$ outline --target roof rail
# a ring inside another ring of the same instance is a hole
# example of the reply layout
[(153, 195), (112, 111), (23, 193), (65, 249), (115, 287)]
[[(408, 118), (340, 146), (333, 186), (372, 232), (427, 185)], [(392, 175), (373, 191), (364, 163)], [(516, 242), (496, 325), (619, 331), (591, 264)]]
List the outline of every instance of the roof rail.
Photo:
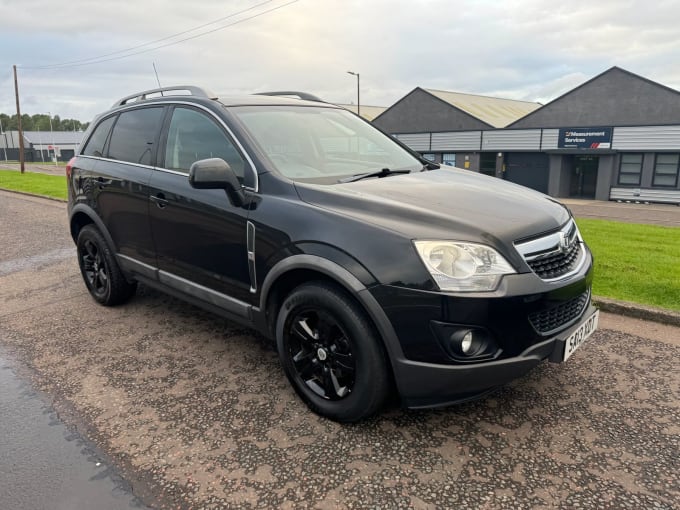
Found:
[[(112, 107), (122, 106), (130, 103), (147, 99), (147, 96), (155, 94), (162, 96), (169, 95), (188, 95), (207, 98), (210, 99), (218, 99), (215, 94), (197, 86), (187, 86), (177, 86), (165, 87), (148, 90), (124, 97), (114, 103)], [(173, 92), (185, 92), (182, 94), (177, 94)]]
[(309, 101), (320, 102), (324, 103), (325, 101), (314, 95), (305, 92), (295, 91), (274, 91), (272, 92), (263, 92), (257, 93), (254, 95), (277, 96), (288, 96), (297, 97), (300, 99)]

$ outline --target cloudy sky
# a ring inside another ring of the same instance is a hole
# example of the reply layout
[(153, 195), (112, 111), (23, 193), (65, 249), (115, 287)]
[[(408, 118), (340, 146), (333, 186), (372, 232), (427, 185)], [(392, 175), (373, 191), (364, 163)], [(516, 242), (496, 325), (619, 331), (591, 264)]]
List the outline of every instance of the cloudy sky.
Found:
[(0, 112), (15, 113), (12, 64), (18, 65), (22, 113), (50, 113), (86, 120), (109, 107), (117, 98), (157, 86), (152, 66), (155, 62), (162, 84), (197, 84), (220, 93), (247, 93), (255, 91), (290, 89), (308, 91), (333, 102), (348, 103), (356, 101), (356, 78), (345, 73), (349, 70), (361, 73), (361, 104), (389, 106), (417, 86), (545, 102), (615, 65), (680, 90), (680, 2), (676, 0), (560, 0), (205, 0), (121, 0), (111, 1), (0, 0), (3, 24), (0, 34)]

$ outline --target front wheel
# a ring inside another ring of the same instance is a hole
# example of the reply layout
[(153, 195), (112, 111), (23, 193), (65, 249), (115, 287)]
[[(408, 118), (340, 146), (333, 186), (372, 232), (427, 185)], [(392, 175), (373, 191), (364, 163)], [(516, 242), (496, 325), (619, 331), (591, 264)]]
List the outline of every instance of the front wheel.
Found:
[(136, 282), (131, 283), (126, 280), (114, 256), (100, 231), (93, 225), (86, 225), (79, 233), (77, 241), (77, 253), (80, 270), (84, 281), (92, 297), (99, 303), (106, 306), (112, 306), (126, 302), (136, 291)]
[(390, 391), (390, 377), (383, 346), (362, 309), (341, 290), (332, 285), (321, 282), (311, 282), (296, 288), (285, 300), (279, 312), (276, 328), (277, 347), (285, 373), (296, 391), (311, 409), (321, 415), (340, 422), (355, 422), (374, 414), (382, 407)]

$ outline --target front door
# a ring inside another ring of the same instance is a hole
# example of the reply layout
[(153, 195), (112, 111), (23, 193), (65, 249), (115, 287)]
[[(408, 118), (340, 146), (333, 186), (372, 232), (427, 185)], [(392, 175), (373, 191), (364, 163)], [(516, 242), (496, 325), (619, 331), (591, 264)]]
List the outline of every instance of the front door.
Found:
[(162, 282), (200, 298), (222, 304), (224, 295), (243, 302), (252, 300), (247, 248), (246, 248), (248, 209), (232, 206), (224, 189), (193, 189), (188, 182), (189, 168), (194, 161), (210, 158), (221, 158), (228, 162), (238, 176), (242, 177), (247, 164), (218, 122), (208, 113), (194, 108), (178, 106), (174, 108), (165, 131), (165, 145), (163, 167), (154, 170), (149, 184), (151, 229), (156, 248), (159, 277)]
[(597, 178), (599, 162), (599, 157), (595, 156), (574, 156), (572, 165), (570, 185), (570, 197), (594, 199), (596, 194)]

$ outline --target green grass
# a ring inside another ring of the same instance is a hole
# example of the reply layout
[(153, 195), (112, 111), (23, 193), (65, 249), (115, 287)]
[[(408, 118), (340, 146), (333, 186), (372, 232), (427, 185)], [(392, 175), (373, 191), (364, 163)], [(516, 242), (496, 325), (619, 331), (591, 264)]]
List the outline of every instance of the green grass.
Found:
[(10, 190), (19, 191), (66, 200), (67, 196), (66, 177), (61, 175), (51, 175), (28, 172), (22, 174), (17, 170), (0, 170), (0, 188)]
[(593, 288), (593, 294), (600, 296), (675, 310), (680, 310), (680, 228), (635, 224), (589, 219), (577, 219), (577, 223), (584, 239), (590, 247), (595, 257), (595, 278)]

